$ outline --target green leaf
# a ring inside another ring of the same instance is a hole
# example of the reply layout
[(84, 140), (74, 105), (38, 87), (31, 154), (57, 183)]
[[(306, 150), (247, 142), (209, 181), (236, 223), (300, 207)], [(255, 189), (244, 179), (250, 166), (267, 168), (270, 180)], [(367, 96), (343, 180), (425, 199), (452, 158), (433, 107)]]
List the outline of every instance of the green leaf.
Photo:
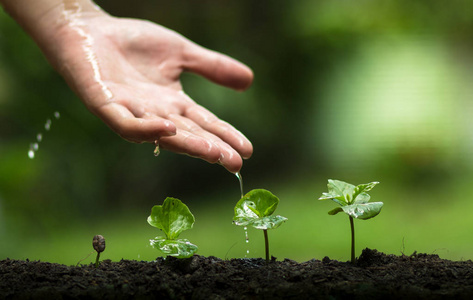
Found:
[(365, 203), (369, 202), (370, 198), (370, 195), (366, 193), (370, 191), (380, 182), (373, 182), (365, 184), (361, 184), (355, 187), (353, 194), (352, 199), (354, 199), (354, 203)]
[(358, 219), (366, 220), (371, 218), (374, 217), (379, 214), (383, 205), (383, 202), (372, 202), (370, 203), (354, 204), (346, 206), (341, 207), (344, 212), (348, 215)]
[(248, 193), (242, 198), (238, 202), (235, 207), (235, 217), (263, 217), (271, 215), (274, 212), (278, 205), (279, 199), (269, 191), (262, 189), (254, 189)]
[(186, 258), (190, 257), (197, 252), (198, 248), (197, 246), (191, 243), (186, 239), (169, 240), (164, 237), (157, 237), (154, 239), (150, 240), (151, 246), (161, 251), (167, 255), (176, 257), (177, 258)]
[(333, 209), (328, 212), (329, 215), (334, 215), (340, 212), (344, 212), (343, 211), (342, 207), (337, 207)]
[(261, 229), (263, 230), (270, 229), (274, 229), (280, 226), (283, 222), (287, 221), (287, 218), (277, 215), (275, 216), (268, 216), (261, 218), (245, 218), (243, 217), (234, 219), (234, 223), (239, 226), (251, 226), (257, 229)]
[(330, 215), (334, 215), (342, 211), (352, 217), (365, 220), (373, 217), (379, 214), (383, 205), (383, 202), (377, 202), (369, 203), (370, 196), (367, 192), (371, 191), (380, 182), (373, 182), (365, 184), (361, 184), (356, 186), (342, 181), (329, 179), (328, 182), (328, 193), (323, 193), (319, 200), (325, 200), (330, 199), (342, 206), (333, 209), (328, 212)]
[(235, 224), (241, 226), (252, 226), (258, 229), (273, 229), (279, 227), (287, 218), (280, 216), (271, 216), (277, 208), (279, 201), (279, 199), (269, 191), (262, 189), (255, 189), (246, 194), (244, 197), (239, 200), (234, 209), (234, 217), (233, 219)]
[(329, 179), (327, 185), (328, 189), (328, 193), (323, 193), (319, 200), (327, 200), (329, 199), (334, 201), (338, 204), (342, 206), (346, 205), (351, 204), (352, 196), (355, 186), (351, 184), (342, 181)]
[(162, 230), (168, 240), (173, 240), (177, 238), (182, 231), (192, 228), (195, 221), (194, 217), (187, 206), (178, 199), (169, 197), (164, 200), (163, 205), (157, 205), (153, 207), (150, 215), (147, 220), (149, 224)]

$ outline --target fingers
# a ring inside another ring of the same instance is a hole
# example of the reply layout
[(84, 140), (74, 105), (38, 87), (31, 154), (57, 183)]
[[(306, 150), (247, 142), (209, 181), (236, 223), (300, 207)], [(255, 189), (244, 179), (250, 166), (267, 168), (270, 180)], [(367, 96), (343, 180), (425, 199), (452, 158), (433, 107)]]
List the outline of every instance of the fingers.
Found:
[(217, 52), (206, 49), (196, 44), (189, 42), (184, 49), (184, 67), (185, 69), (203, 76), (216, 83), (238, 90), (245, 90), (250, 86), (253, 80), (253, 73), (249, 67), (227, 56)]
[(108, 126), (123, 138), (130, 141), (138, 143), (147, 142), (152, 142), (164, 136), (172, 136), (176, 134), (176, 127), (172, 122), (172, 121), (157, 117), (144, 119), (142, 118), (136, 118), (128, 109), (121, 105), (116, 103), (109, 103), (99, 108), (97, 114)]
[(242, 158), (233, 148), (216, 136), (206, 131), (193, 121), (185, 117), (176, 114), (167, 116), (178, 128), (176, 136), (165, 138), (161, 138), (159, 141), (161, 147), (174, 152), (187, 154), (191, 156), (200, 158), (212, 163), (218, 163), (222, 165), (228, 170), (233, 173), (237, 172), (241, 169), (242, 163)]
[(245, 159), (251, 157), (253, 151), (253, 147), (251, 143), (242, 133), (226, 122), (221, 120), (212, 113), (200, 105), (194, 105), (185, 110), (185, 116), (192, 120), (202, 128), (207, 131), (217, 136), (224, 141), (239, 153)]

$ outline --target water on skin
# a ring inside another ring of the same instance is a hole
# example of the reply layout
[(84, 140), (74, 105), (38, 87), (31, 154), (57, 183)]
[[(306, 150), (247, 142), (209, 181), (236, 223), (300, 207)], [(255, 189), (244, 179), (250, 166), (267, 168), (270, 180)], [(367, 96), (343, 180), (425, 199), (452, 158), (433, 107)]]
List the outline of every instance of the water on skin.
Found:
[[(30, 144), (30, 146), (27, 154), (30, 159), (36, 158), (35, 157), (36, 152), (39, 150), (39, 144), (43, 139), (43, 133), (39, 132), (36, 136), (36, 142)], [(48, 118), (45, 123), (44, 126), (45, 130), (48, 131), (51, 129), (52, 119), (50, 118)], [(54, 117), (55, 119), (59, 119), (60, 117), (60, 113), (56, 111), (55, 113), (54, 111)]]
[[(113, 99), (113, 95), (108, 86), (105, 85), (99, 66), (99, 63), (93, 48), (95, 43), (94, 39), (91, 35), (87, 33), (86, 28), (86, 24), (81, 20), (82, 14), (83, 16), (82, 7), (77, 3), (70, 4), (68, 3), (64, 3), (62, 9), (63, 7), (63, 15), (69, 26), (81, 37), (83, 42), (82, 45), (83, 53), (87, 62), (89, 63), (94, 75), (94, 81), (100, 86), (104, 96), (108, 100)], [(101, 9), (96, 5), (97, 10)]]

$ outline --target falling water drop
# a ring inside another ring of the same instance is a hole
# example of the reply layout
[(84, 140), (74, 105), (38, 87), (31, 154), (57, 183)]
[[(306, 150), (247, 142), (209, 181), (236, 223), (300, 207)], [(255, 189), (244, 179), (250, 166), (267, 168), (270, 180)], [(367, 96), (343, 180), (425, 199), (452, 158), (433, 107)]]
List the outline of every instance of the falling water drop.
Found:
[(51, 127), (51, 119), (47, 119), (45, 124), (44, 126), (46, 131), (49, 131)]
[(155, 140), (154, 143), (156, 147), (155, 147), (154, 151), (154, 155), (155, 157), (159, 156), (160, 152), (159, 144), (158, 140)]
[[(245, 233), (245, 240), (246, 244), (249, 244), (249, 242), (248, 229), (245, 225), (244, 229)], [(245, 256), (246, 258), (249, 253), (249, 249), (247, 248)]]
[[(35, 158), (35, 153), (38, 151), (39, 147), (39, 143), (42, 142), (43, 138), (43, 133), (39, 132), (36, 136), (36, 141), (35, 143), (31, 143), (28, 152), (28, 157), (31, 159)], [(48, 118), (45, 123), (44, 126), (45, 130), (48, 131), (52, 128), (51, 127), (52, 122), (51, 118)], [(53, 114), (56, 119), (59, 119), (60, 117), (59, 111), (58, 113), (57, 111)]]

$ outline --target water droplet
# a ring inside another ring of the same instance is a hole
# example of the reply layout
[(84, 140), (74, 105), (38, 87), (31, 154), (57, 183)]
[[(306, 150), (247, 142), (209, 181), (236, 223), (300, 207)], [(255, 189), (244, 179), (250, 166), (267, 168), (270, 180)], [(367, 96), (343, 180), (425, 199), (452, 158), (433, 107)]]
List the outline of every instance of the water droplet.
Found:
[(45, 124), (44, 126), (46, 131), (49, 131), (51, 126), (51, 119), (47, 119)]
[(155, 146), (154, 152), (154, 156), (156, 157), (159, 156), (160, 152), (159, 144), (158, 140), (155, 140), (154, 145), (155, 143), (156, 148)]
[[(32, 159), (35, 157), (35, 152), (38, 151), (39, 147), (39, 143), (43, 140), (43, 135), (40, 131), (36, 136), (36, 140), (37, 142), (30, 144), (30, 146), (28, 152), (28, 156), (31, 160)], [(45, 130), (48, 131), (50, 130), (52, 121), (51, 118), (48, 118), (45, 123), (44, 126)], [(59, 119), (60, 115), (58, 111), (54, 112), (54, 117), (57, 119)]]
[[(247, 245), (249, 242), (248, 229), (245, 225), (244, 229), (245, 233), (245, 241)], [(248, 250), (247, 248), (245, 257), (247, 257), (247, 256), (249, 253), (249, 248)]]

